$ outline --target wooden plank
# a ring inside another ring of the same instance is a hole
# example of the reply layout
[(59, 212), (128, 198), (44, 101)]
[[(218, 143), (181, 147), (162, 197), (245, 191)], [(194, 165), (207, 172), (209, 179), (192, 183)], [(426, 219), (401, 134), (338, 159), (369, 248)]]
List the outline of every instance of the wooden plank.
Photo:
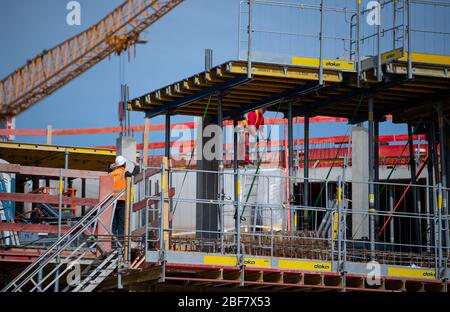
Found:
[[(59, 195), (38, 194), (24, 193), (0, 193), (0, 200), (4, 200), (8, 201), (30, 203), (38, 203), (55, 204), (55, 205), (59, 203)], [(96, 198), (88, 198), (66, 197), (62, 197), (62, 204), (65, 205), (90, 206), (94, 206), (100, 201)]]
[[(23, 166), (15, 164), (0, 164), (0, 172), (9, 173), (15, 173), (25, 175), (43, 176), (50, 177), (59, 177), (61, 169), (55, 168), (36, 167), (30, 166)], [(106, 172), (96, 171), (81, 170), (67, 169), (62, 170), (63, 177), (74, 178), (98, 179), (102, 176), (106, 176), (108, 174)]]
[[(136, 212), (144, 208), (148, 205), (150, 206), (158, 203), (160, 200), (159, 198), (157, 199), (152, 199), (144, 198), (144, 199), (140, 201), (133, 204), (133, 212)], [(168, 195), (169, 197), (173, 197), (175, 194), (175, 187), (174, 189), (173, 187), (169, 189), (169, 193)], [(154, 195), (151, 197), (160, 197), (161, 193), (159, 193)]]
[(141, 236), (145, 235), (145, 226), (143, 227), (141, 227), (131, 232), (131, 235), (133, 238), (138, 237), (143, 237)]
[[(10, 223), (5, 223), (1, 222), (0, 225), (0, 231), (26, 232), (33, 233), (39, 233), (58, 234), (58, 225), (38, 224), (32, 224)], [(61, 228), (61, 233), (65, 234), (72, 228), (69, 226), (64, 226), (64, 224)]]
[[(145, 177), (147, 178), (159, 173), (160, 173), (160, 170), (158, 169), (150, 168), (145, 171)], [(143, 173), (138, 173), (140, 174), (135, 175), (134, 184), (138, 183), (143, 180), (144, 176)]]

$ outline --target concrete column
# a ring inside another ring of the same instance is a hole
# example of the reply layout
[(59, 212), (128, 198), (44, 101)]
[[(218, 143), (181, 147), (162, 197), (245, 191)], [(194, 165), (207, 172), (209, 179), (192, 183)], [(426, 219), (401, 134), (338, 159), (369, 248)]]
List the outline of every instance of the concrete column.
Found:
[[(352, 183), (352, 236), (354, 239), (369, 238), (369, 220), (367, 217), (369, 203), (367, 195), (369, 191), (368, 185), (363, 183)], [(363, 127), (356, 127), (352, 129), (352, 179), (355, 181), (368, 181), (369, 177), (369, 168), (367, 164), (369, 159), (368, 146), (368, 130)]]
[[(196, 237), (199, 239), (217, 239), (218, 223), (218, 213), (219, 209), (218, 205), (206, 203), (196, 203)], [(212, 171), (217, 172), (219, 168), (219, 162), (217, 159), (207, 160), (203, 152), (206, 143), (212, 139), (203, 136), (203, 132), (207, 125), (211, 124), (210, 120), (204, 120), (198, 119), (197, 146), (197, 169), (200, 171)], [(217, 200), (218, 189), (217, 174), (205, 172), (197, 172), (197, 199), (208, 200)], [(211, 247), (205, 245), (202, 249), (203, 252), (212, 251)]]
[[(123, 136), (116, 139), (116, 151), (117, 155), (121, 155), (125, 157), (127, 160), (131, 160), (136, 163), (136, 154), (137, 156), (136, 147), (136, 141), (134, 137), (129, 137)], [(132, 172), (134, 168), (133, 164), (127, 161), (126, 166), (126, 170), (130, 172)]]

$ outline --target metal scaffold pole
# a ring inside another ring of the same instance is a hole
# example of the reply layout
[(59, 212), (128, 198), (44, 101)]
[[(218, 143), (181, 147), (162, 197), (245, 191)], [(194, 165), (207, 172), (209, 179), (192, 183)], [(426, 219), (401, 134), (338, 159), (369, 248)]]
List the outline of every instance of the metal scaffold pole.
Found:
[(248, 10), (249, 8), (248, 15), (248, 41), (247, 62), (247, 77), (250, 79), (252, 76), (252, 34), (253, 30), (252, 19), (253, 11), (252, 13), (253, 7), (253, 0), (249, 0), (248, 3)]
[[(309, 127), (310, 125), (308, 116), (304, 116), (304, 206), (308, 207), (309, 205)], [(305, 219), (307, 219), (308, 213), (307, 209), (306, 211), (305, 209)]]
[[(379, 128), (380, 124), (378, 120), (374, 122), (374, 153), (373, 157), (374, 157), (373, 165), (374, 177), (374, 181), (375, 183), (379, 183), (379, 172), (380, 174), (379, 165)], [(380, 201), (380, 185), (378, 184), (374, 184), (375, 205), (375, 209), (379, 211)], [(378, 227), (379, 220), (377, 216), (375, 219), (375, 227)]]
[(440, 209), (442, 209), (441, 218), (443, 214), (442, 224), (443, 236), (443, 240), (441, 240), (441, 244), (445, 251), (442, 261), (443, 261), (443, 269), (442, 276), (445, 276), (447, 268), (447, 264), (449, 241), (449, 235), (448, 212), (448, 193), (446, 189), (447, 185), (446, 157), (447, 157), (444, 121), (443, 108), (442, 102), (438, 102), (438, 116), (439, 138), (440, 154), (441, 174), (442, 198), (438, 198), (441, 202), (440, 205)]
[(319, 84), (323, 86), (323, 43), (324, 35), (323, 37), (324, 25), (324, 0), (321, 0), (320, 7), (320, 25), (319, 42), (320, 46), (319, 59)]
[[(434, 149), (432, 141), (432, 135), (430, 129), (430, 121), (427, 126), (427, 142), (428, 142), (427, 146), (428, 150), (427, 169), (427, 190), (426, 214), (429, 215), (431, 214), (434, 206), (434, 191), (433, 187), (434, 183), (433, 160), (433, 151)], [(432, 238), (435, 235), (431, 233), (432, 226), (431, 221), (428, 217), (426, 221), (427, 223), (427, 251), (429, 251)]]
[[(380, 83), (381, 82), (383, 78), (382, 69), (382, 64), (381, 45), (381, 20), (378, 20), (377, 27), (377, 53), (377, 79)], [(381, 4), (378, 4), (379, 8), (379, 10), (378, 14), (381, 15)], [(380, 19), (381, 19), (380, 15), (379, 18)]]
[[(410, 168), (410, 172), (412, 188), (413, 202), (413, 210), (417, 217), (420, 212), (420, 208), (418, 205), (418, 191), (416, 185), (417, 182), (416, 177), (416, 165), (414, 149), (414, 145), (413, 136), (414, 130), (412, 124), (408, 122), (408, 142), (409, 148)], [(421, 245), (420, 228), (420, 222), (419, 218), (415, 218), (415, 232), (417, 244)]]
[(406, 0), (407, 10), (407, 31), (408, 51), (408, 69), (407, 71), (408, 75), (408, 79), (412, 79), (413, 78), (412, 61), (412, 48), (411, 21), (411, 2), (410, 0)]
[(356, 52), (357, 72), (357, 86), (360, 87), (361, 81), (361, 67), (360, 46), (360, 35), (361, 31), (360, 27), (361, 17), (361, 0), (357, 0), (357, 10), (356, 39)]
[[(170, 189), (172, 186), (172, 182), (171, 161), (170, 159), (171, 155), (171, 116), (169, 112), (168, 111), (165, 115), (165, 157), (167, 160), (167, 164), (166, 168), (168, 171), (168, 188)], [(167, 199), (169, 204), (169, 214), (173, 213), (173, 208), (174, 210), (172, 197), (168, 197)], [(172, 220), (169, 221), (168, 231), (169, 235), (171, 234), (171, 230), (172, 226)]]
[[(61, 237), (62, 218), (63, 196), (64, 185), (63, 178), (63, 169), (60, 169), (59, 185), (58, 200), (58, 230), (57, 239), (58, 241)], [(55, 272), (55, 277), (54, 292), (59, 292), (59, 268), (57, 268)], [(59, 253), (56, 260), (56, 265), (59, 265), (61, 261)]]
[[(289, 172), (288, 170), (289, 178), (289, 194), (290, 208), (294, 203), (293, 189), (294, 183), (294, 159), (293, 155), (294, 151), (293, 132), (293, 110), (292, 108), (293, 104), (291, 100), (288, 105), (288, 160), (288, 164)], [(291, 227), (291, 232), (294, 233), (296, 229), (295, 224), (296, 215), (295, 211), (291, 211), (290, 215)]]
[(233, 142), (233, 155), (234, 185), (234, 192), (235, 212), (234, 217), (235, 221), (236, 241), (236, 252), (238, 255), (239, 238), (240, 234), (239, 233), (239, 226), (240, 228), (239, 221), (240, 217), (239, 206), (240, 186), (239, 182), (238, 149), (238, 131), (237, 127), (238, 125), (237, 120), (233, 120), (233, 131), (234, 135)]
[(221, 243), (221, 253), (224, 253), (224, 232), (225, 234), (224, 227), (225, 224), (224, 219), (224, 203), (223, 205), (224, 197), (224, 176), (223, 172), (224, 170), (223, 147), (224, 143), (223, 122), (223, 108), (222, 104), (223, 94), (219, 92), (218, 97), (218, 123), (220, 131), (219, 137), (218, 148), (218, 157), (219, 155), (218, 164), (218, 199), (220, 203), (219, 205), (220, 225), (220, 229), (221, 233), (220, 237)]
[(373, 97), (369, 97), (368, 102), (368, 112), (369, 134), (369, 209), (370, 231), (370, 242), (371, 256), (371, 260), (375, 260), (375, 212), (376, 211), (375, 206), (374, 181), (374, 153), (375, 155), (374, 146), (374, 101)]

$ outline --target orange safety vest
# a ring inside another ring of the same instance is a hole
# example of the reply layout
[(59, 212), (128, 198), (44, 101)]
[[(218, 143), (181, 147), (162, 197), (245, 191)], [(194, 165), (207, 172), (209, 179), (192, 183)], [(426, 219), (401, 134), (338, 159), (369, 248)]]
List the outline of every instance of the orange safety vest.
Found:
[[(123, 167), (119, 167), (110, 173), (110, 174), (114, 179), (114, 183), (113, 187), (114, 191), (114, 196), (117, 196), (121, 191), (126, 189), (126, 176), (125, 178), (126, 169)], [(126, 196), (124, 193), (119, 199), (119, 200), (123, 200), (125, 201)]]

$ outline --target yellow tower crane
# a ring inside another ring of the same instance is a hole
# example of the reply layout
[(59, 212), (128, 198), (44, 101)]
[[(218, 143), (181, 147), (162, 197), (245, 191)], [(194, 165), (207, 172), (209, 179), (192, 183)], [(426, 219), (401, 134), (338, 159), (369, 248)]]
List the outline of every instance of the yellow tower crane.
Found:
[(141, 42), (139, 38), (140, 33), (158, 20), (184, 0), (168, 0), (164, 1), (152, 0), (127, 0), (95, 25), (49, 50), (45, 50), (27, 63), (10, 74), (0, 81), (0, 117), (5, 118), (16, 116), (83, 73), (113, 53), (119, 54), (137, 43)]

